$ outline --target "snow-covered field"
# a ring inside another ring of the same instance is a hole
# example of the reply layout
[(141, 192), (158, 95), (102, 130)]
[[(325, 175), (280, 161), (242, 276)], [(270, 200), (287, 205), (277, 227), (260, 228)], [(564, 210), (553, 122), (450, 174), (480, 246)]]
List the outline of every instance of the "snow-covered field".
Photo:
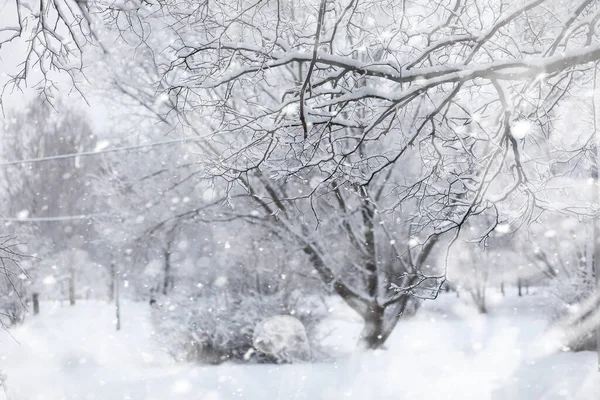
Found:
[(443, 294), (439, 300), (427, 303), (416, 318), (403, 320), (388, 343), (388, 350), (364, 354), (349, 353), (355, 343), (360, 327), (352, 313), (338, 306), (323, 331), (327, 333), (326, 343), (345, 353), (335, 363), (308, 365), (223, 365), (215, 367), (173, 363), (153, 340), (147, 303), (125, 303), (123, 307), (123, 328), (119, 333), (114, 330), (114, 309), (105, 303), (81, 303), (74, 307), (44, 304), (41, 316), (29, 318), (25, 324), (12, 332), (14, 339), (4, 332), (0, 334), (0, 368), (8, 375), (7, 386), (11, 400), (83, 400), (90, 399), (113, 400), (119, 399), (140, 400), (198, 399), (205, 400), (243, 399), (260, 400), (283, 399), (533, 399), (597, 399), (600, 393), (600, 374), (596, 372), (596, 357), (593, 352), (565, 353), (558, 351), (545, 332), (546, 324), (543, 316), (544, 295), (491, 297), (489, 316), (478, 315), (464, 299), (457, 299), (454, 294)]

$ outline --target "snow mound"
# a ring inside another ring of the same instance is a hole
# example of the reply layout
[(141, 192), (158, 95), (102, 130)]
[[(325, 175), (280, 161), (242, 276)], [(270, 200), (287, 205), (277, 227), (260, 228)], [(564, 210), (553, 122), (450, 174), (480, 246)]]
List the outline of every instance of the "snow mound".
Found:
[(304, 325), (297, 319), (291, 316), (285, 315), (279, 315), (261, 321), (254, 330), (253, 343), (255, 348), (264, 353), (274, 356), (278, 361), (288, 363), (303, 362), (310, 361), (310, 346)]

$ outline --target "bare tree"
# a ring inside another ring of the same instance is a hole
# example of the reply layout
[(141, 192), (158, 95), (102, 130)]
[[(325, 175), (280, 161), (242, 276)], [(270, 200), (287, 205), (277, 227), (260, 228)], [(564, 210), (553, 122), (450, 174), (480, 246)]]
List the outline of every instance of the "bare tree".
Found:
[(44, 0), (37, 1), (19, 0), (10, 0), (3, 7), (3, 22), (0, 26), (0, 55), (5, 47), (14, 52), (15, 47), (10, 48), (9, 45), (19, 44), (23, 46), (22, 60), (16, 60), (16, 65), (7, 78), (0, 81), (2, 85), (0, 104), (6, 94), (15, 89), (22, 89), (28, 86), (35, 86), (46, 99), (54, 99), (59, 75), (67, 76), (75, 89), (80, 89), (75, 83), (81, 81), (83, 47), (96, 35), (90, 28), (89, 2), (62, 0), (58, 1)]
[[(235, 212), (224, 212), (225, 218), (242, 218), (254, 223), (266, 223), (281, 237), (292, 238), (302, 248), (323, 281), (365, 318), (366, 326), (362, 336), (367, 347), (378, 347), (385, 341), (411, 295), (434, 297), (445, 278), (443, 265), (436, 274), (423, 269), (432, 250), (441, 243), (454, 242), (470, 216), (512, 208), (508, 223), (517, 226), (532, 218), (534, 210), (555, 207), (540, 192), (537, 185), (550, 179), (539, 167), (557, 154), (547, 154), (541, 161), (522, 151), (526, 133), (538, 129), (543, 137), (552, 127), (552, 110), (572, 89), (586, 84), (590, 63), (598, 59), (593, 28), (585, 33), (576, 29), (592, 21), (598, 10), (589, 2), (577, 3), (574, 15), (569, 6), (548, 1), (495, 5), (458, 1), (449, 8), (441, 2), (428, 2), (409, 8), (397, 2), (237, 2), (204, 3), (192, 10), (170, 4), (158, 4), (162, 15), (155, 19), (138, 10), (110, 10), (115, 21), (128, 15), (158, 28), (159, 35), (146, 35), (133, 24), (126, 33), (151, 55), (143, 80), (158, 83), (148, 89), (138, 80), (116, 78), (118, 88), (154, 116), (207, 138), (196, 146), (205, 157), (199, 177), (212, 178), (228, 188), (225, 204), (235, 205)], [(570, 15), (564, 24), (548, 25), (550, 3), (556, 16)], [(238, 196), (251, 198), (250, 211), (240, 211)], [(501, 218), (480, 229), (480, 240), (489, 234)], [(353, 260), (334, 256), (341, 243)], [(393, 244), (411, 242), (410, 250), (395, 251)], [(569, 143), (569, 151), (585, 150), (581, 143)], [(386, 233), (391, 220), (402, 227)], [(396, 295), (384, 292), (393, 282)], [(159, 44), (171, 37), (166, 49)], [(403, 280), (387, 279), (397, 273)], [(384, 254), (395, 254), (386, 261)]]
[[(50, 275), (68, 276), (68, 294), (71, 304), (75, 303), (76, 286), (85, 281), (74, 282), (79, 269), (84, 270), (84, 266), (76, 264), (82, 260), (74, 259), (75, 249), (91, 249), (90, 242), (96, 237), (91, 216), (98, 204), (91, 191), (91, 174), (94, 168), (85, 160), (74, 158), (42, 163), (22, 163), (3, 165), (0, 169), (0, 186), (2, 190), (1, 217), (14, 233), (27, 243), (28, 253), (38, 256), (28, 264), (29, 277), (35, 284)], [(4, 160), (26, 160), (93, 149), (96, 139), (84, 115), (63, 104), (56, 98), (54, 104), (36, 100), (23, 110), (10, 112), (3, 122), (0, 150)], [(45, 263), (42, 258), (63, 255), (67, 257), (51, 264)], [(45, 284), (44, 289), (51, 288)]]
[[(0, 170), (0, 185), (4, 202), (2, 209), (3, 216), (9, 223), (17, 221), (27, 222), (37, 230), (38, 236), (47, 238), (53, 251), (60, 251), (72, 247), (77, 237), (85, 237), (88, 241), (94, 235), (90, 218), (76, 218), (93, 213), (98, 204), (91, 191), (91, 178), (94, 168), (88, 159), (71, 158), (43, 163), (23, 163), (2, 166)], [(3, 139), (0, 145), (0, 151), (5, 160), (26, 160), (62, 154), (68, 154), (93, 149), (96, 143), (96, 138), (84, 115), (56, 100), (55, 105), (35, 100), (25, 110), (11, 112), (5, 121), (2, 131)], [(55, 221), (60, 217), (69, 217), (62, 221)], [(36, 252), (41, 254), (42, 250), (38, 248)]]

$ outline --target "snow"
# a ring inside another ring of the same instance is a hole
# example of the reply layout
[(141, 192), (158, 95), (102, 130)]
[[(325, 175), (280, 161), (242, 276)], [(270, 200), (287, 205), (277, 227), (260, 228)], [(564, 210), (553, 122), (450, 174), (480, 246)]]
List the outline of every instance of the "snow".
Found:
[(505, 234), (510, 232), (510, 225), (505, 223), (499, 223), (494, 230), (498, 233), (501, 234)]
[(402, 320), (388, 343), (388, 350), (365, 353), (352, 352), (360, 331), (357, 316), (338, 301), (332, 300), (332, 318), (323, 326), (324, 344), (337, 347), (341, 355), (332, 363), (284, 365), (236, 365), (204, 366), (173, 363), (154, 341), (147, 303), (122, 302), (123, 329), (117, 333), (114, 328), (114, 307), (100, 302), (80, 302), (74, 307), (57, 303), (42, 303), (42, 315), (29, 318), (24, 325), (12, 331), (14, 339), (4, 332), (0, 336), (0, 368), (8, 375), (7, 386), (12, 400), (127, 399), (131, 400), (200, 399), (389, 399), (592, 399), (600, 390), (600, 376), (596, 371), (596, 355), (590, 352), (568, 353), (557, 351), (556, 345), (546, 333), (545, 306), (549, 299), (542, 294), (518, 297), (508, 287), (509, 297), (503, 298), (490, 288), (489, 315), (478, 314), (465, 297), (458, 298), (452, 293), (443, 293), (438, 300), (426, 303), (416, 317)]
[(30, 211), (25, 209), (20, 211), (17, 214), (17, 219), (20, 220), (24, 220), (28, 218), (30, 213), (28, 212)]
[(512, 128), (512, 133), (514, 137), (518, 139), (522, 139), (526, 137), (531, 131), (533, 127), (533, 125), (530, 121), (524, 120), (520, 120), (515, 122)]
[(310, 360), (310, 350), (308, 337), (304, 325), (297, 318), (287, 315), (279, 315), (265, 319), (258, 324), (254, 331), (253, 344), (255, 348), (265, 353), (273, 356), (277, 359), (283, 362), (298, 362)]

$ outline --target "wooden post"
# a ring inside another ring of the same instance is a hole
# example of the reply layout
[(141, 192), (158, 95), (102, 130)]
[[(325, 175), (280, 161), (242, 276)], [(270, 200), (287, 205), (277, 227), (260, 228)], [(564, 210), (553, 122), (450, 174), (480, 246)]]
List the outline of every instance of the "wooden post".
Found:
[(116, 329), (118, 332), (121, 328), (120, 304), (120, 299), (119, 280), (119, 276), (118, 272), (114, 274), (115, 280), (114, 284), (115, 290), (115, 301), (116, 323)]
[(34, 315), (38, 315), (40, 310), (39, 305), (39, 294), (37, 293), (33, 293), (32, 296), (33, 307), (33, 311)]

